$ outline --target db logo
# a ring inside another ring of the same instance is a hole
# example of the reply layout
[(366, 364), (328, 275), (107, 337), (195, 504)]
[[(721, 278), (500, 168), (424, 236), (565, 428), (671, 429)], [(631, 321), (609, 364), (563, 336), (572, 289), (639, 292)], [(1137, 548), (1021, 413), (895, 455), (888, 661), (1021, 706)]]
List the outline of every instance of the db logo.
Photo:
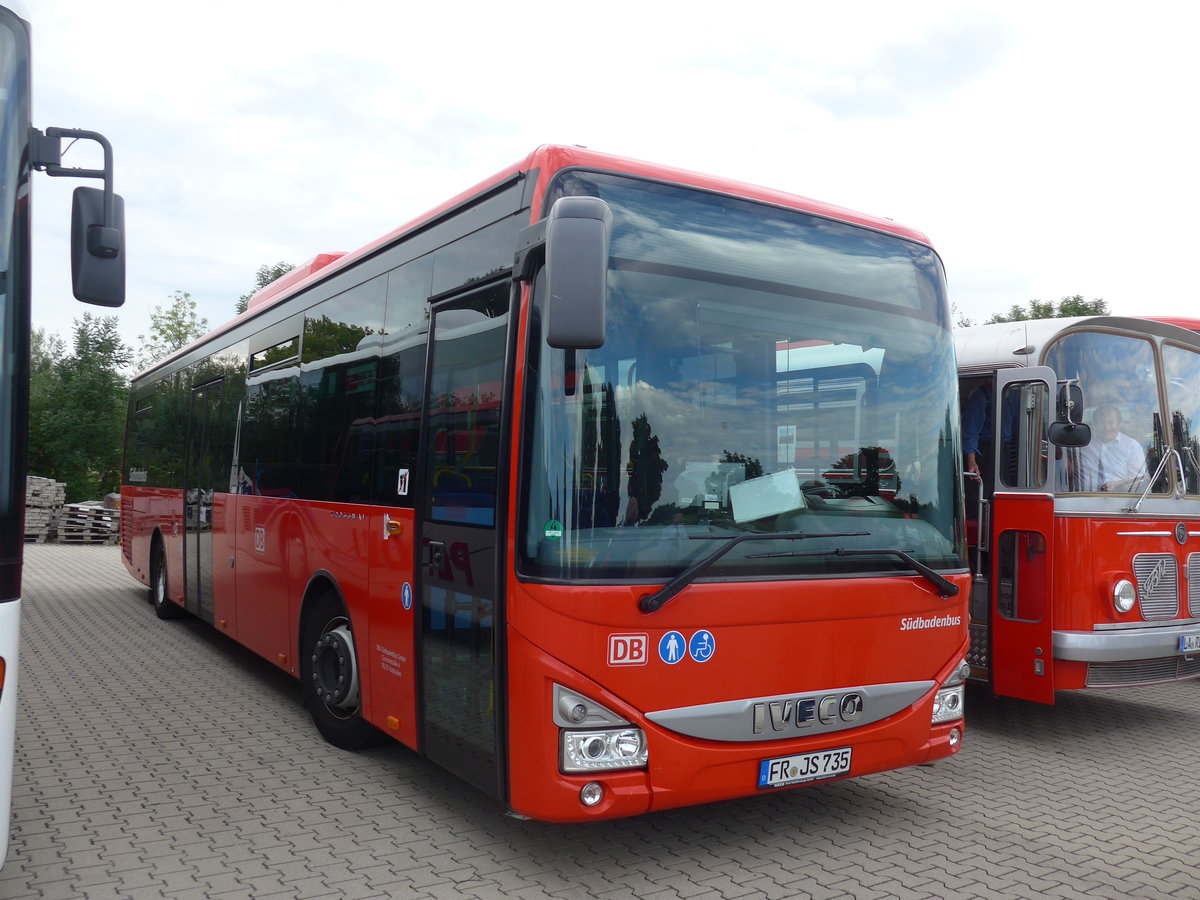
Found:
[(648, 660), (648, 634), (610, 634), (608, 644), (608, 665), (613, 666), (647, 665)]
[(264, 526), (256, 526), (254, 533), (254, 546), (256, 551), (261, 552), (266, 552), (266, 531)]

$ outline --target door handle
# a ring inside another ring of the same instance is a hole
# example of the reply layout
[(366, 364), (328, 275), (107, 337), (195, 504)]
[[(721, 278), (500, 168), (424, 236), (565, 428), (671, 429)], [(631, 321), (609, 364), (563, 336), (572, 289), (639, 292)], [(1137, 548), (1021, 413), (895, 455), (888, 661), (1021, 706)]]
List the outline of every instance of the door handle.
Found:
[(445, 543), (438, 541), (428, 541), (427, 548), (426, 567), (429, 574), (432, 574), (445, 568), (447, 551)]
[(398, 537), (403, 534), (403, 522), (391, 519), (390, 514), (385, 513), (383, 520), (383, 539), (388, 540), (394, 536)]

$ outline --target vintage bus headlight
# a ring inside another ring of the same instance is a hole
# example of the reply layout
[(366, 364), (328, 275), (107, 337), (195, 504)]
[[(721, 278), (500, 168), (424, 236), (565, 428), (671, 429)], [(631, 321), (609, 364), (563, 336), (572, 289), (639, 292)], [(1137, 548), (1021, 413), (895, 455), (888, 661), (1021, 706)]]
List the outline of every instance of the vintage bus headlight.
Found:
[(1127, 613), (1134, 607), (1136, 600), (1136, 590), (1133, 584), (1127, 579), (1120, 579), (1113, 585), (1113, 602), (1116, 609), (1119, 613)]
[(938, 724), (954, 721), (964, 717), (964, 683), (971, 670), (967, 661), (963, 660), (955, 669), (951, 675), (937, 692), (935, 696), (932, 713), (931, 724)]
[(644, 732), (631, 726), (619, 729), (592, 730), (586, 731), (562, 731), (561, 769), (564, 773), (582, 772), (643, 767), (647, 762), (648, 756)]

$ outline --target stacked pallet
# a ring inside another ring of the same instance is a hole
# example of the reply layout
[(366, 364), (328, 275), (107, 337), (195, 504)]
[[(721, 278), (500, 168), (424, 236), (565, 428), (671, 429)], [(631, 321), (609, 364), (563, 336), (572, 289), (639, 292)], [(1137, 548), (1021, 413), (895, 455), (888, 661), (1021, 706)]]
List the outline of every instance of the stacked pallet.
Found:
[(57, 533), (58, 522), (65, 499), (66, 485), (53, 479), (36, 476), (26, 476), (25, 541), (41, 543), (53, 538)]
[(57, 538), (60, 543), (117, 543), (119, 536), (119, 510), (105, 508), (101, 501), (89, 501), (84, 503), (64, 504), (58, 523)]

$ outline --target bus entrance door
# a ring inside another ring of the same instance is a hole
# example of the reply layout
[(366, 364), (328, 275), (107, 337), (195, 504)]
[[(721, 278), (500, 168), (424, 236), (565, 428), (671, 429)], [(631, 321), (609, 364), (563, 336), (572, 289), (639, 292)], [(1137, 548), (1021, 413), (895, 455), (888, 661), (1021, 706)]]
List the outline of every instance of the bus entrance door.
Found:
[[(185, 604), (188, 611), (211, 624), (213, 620), (213, 500), (217, 486), (213, 463), (215, 423), (219, 415), (224, 381), (219, 379), (193, 388), (189, 415), (184, 498), (185, 546)], [(224, 472), (227, 484), (222, 488), (227, 491), (228, 473)]]
[(990, 656), (993, 690), (996, 694), (1052, 704), (1054, 699), (1051, 592), (1054, 500), (1051, 490), (1055, 468), (1053, 448), (1048, 442), (1047, 431), (1054, 402), (1054, 372), (1039, 366), (998, 373), (994, 406), (999, 413), (996, 431), (990, 562)]
[(434, 306), (430, 329), (429, 365), (425, 397), (426, 423), (422, 440), (421, 479), (423, 498), (418, 511), (419, 642), (421, 711), (421, 750), (431, 759), (495, 797), (504, 798), (501, 728), (504, 685), (498, 684), (502, 622), (497, 574), (499, 449), (502, 426), (502, 382), (507, 341), (508, 284), (501, 284)]
[(1052, 496), (996, 495), (994, 506), (995, 540), (993, 553), (991, 627), (991, 666), (994, 694), (1050, 704), (1054, 703), (1051, 608), (1048, 602), (1053, 561), (1052, 542), (1053, 500)]

